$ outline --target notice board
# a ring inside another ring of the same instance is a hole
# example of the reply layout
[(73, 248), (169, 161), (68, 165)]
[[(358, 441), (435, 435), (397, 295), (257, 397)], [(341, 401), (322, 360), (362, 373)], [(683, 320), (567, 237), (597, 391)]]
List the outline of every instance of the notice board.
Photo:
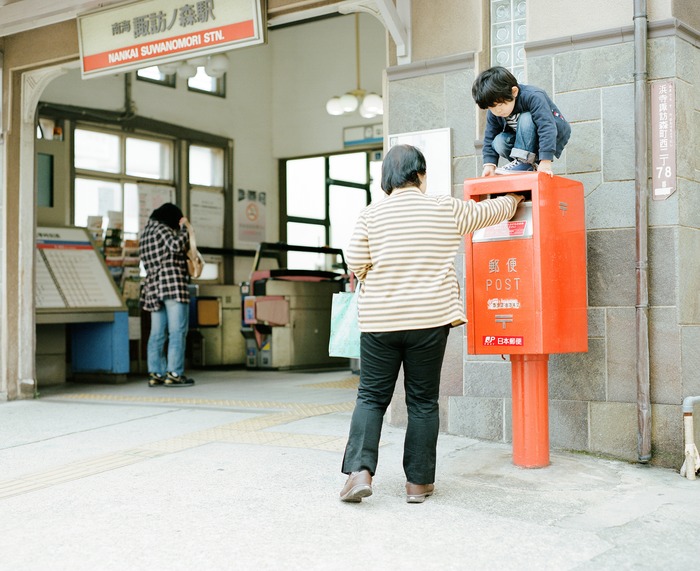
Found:
[(427, 184), (426, 195), (452, 195), (452, 161), (451, 138), (451, 127), (431, 130), (388, 135), (389, 149), (397, 144), (407, 144), (418, 148), (423, 154), (426, 160)]
[(87, 229), (76, 227), (38, 227), (36, 243), (36, 277), (35, 300), (37, 312), (63, 312), (126, 311), (120, 295), (100, 253), (96, 250)]

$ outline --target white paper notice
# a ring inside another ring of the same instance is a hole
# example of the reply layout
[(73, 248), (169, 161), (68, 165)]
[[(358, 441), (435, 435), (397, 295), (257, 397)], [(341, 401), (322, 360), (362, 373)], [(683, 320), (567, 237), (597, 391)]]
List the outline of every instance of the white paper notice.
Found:
[(141, 183), (138, 185), (139, 207), (139, 234), (144, 228), (153, 210), (168, 202), (174, 203), (175, 199), (175, 189), (171, 187)]
[(428, 178), (426, 195), (452, 195), (452, 165), (451, 132), (449, 128), (431, 130), (389, 135), (389, 148), (397, 144), (407, 144), (418, 148), (424, 155), (427, 165)]

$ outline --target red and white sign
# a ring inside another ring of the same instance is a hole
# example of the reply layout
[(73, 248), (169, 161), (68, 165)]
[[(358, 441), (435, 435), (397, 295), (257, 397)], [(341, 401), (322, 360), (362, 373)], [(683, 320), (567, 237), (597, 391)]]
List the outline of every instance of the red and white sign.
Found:
[(513, 220), (511, 221), (507, 221), (485, 228), (483, 234), (483, 238), (487, 239), (500, 238), (506, 238), (521, 237), (525, 236), (525, 232), (527, 221), (523, 220)]
[(261, 0), (146, 0), (79, 16), (78, 25), (83, 78), (123, 72), (192, 57), (196, 57), (266, 42)]

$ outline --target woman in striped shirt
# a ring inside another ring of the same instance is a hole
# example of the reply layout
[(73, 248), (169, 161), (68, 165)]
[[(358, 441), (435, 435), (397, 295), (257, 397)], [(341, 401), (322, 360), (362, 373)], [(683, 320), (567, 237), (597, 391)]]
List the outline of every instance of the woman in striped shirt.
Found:
[(408, 418), (403, 457), (408, 503), (420, 503), (433, 493), (439, 419), (438, 404), (440, 375), (449, 329), (466, 322), (454, 262), (464, 234), (511, 219), (522, 197), (511, 194), (478, 202), (445, 196), (426, 196), (426, 162), (420, 150), (408, 145), (396, 145), (388, 152), (383, 162), (381, 187), (388, 197), (365, 208), (359, 216), (347, 253), (347, 264), (360, 281), (359, 322), (361, 332), (361, 377), (341, 472), (350, 475), (340, 494), (341, 501), (356, 502), (372, 494), (371, 484), (378, 460), (378, 449), (384, 414), (391, 401), (399, 371), (403, 365)]

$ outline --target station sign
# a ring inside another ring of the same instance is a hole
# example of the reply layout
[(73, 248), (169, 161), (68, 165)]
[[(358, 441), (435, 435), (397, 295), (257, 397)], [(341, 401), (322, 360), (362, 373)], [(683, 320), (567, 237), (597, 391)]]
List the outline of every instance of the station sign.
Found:
[(262, 0), (144, 0), (97, 11), (78, 16), (78, 25), (82, 78), (119, 73), (166, 63), (264, 43), (266, 39), (265, 14), (262, 9)]

